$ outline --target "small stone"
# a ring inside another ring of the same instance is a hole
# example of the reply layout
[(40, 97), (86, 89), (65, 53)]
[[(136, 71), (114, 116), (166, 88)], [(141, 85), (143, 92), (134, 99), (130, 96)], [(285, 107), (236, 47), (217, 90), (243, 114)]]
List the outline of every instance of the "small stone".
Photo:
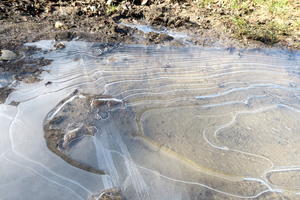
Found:
[(95, 6), (90, 6), (92, 7), (89, 7), (92, 12), (95, 12), (97, 10)]
[(108, 0), (107, 3), (107, 5), (112, 5), (113, 1), (114, 0)]
[(89, 200), (120, 200), (124, 199), (121, 194), (121, 190), (117, 188), (110, 188), (112, 189), (108, 189), (96, 194), (94, 194), (87, 199)]
[(297, 84), (293, 82), (290, 82), (289, 85), (290, 87), (295, 88), (297, 87)]
[(55, 24), (55, 28), (58, 29), (62, 28), (64, 25), (62, 22), (58, 21), (56, 21)]
[(58, 42), (54, 44), (54, 47), (57, 49), (61, 49), (65, 48), (65, 44), (62, 42)]
[(141, 5), (146, 5), (147, 4), (149, 0), (143, 0), (141, 3)]
[(45, 83), (45, 86), (51, 85), (52, 83), (53, 82), (49, 81)]
[(17, 55), (13, 52), (9, 50), (1, 50), (0, 56), (0, 60), (5, 61), (9, 61), (17, 58)]
[(21, 17), (22, 21), (27, 22), (28, 20), (26, 16), (22, 16), (24, 17)]

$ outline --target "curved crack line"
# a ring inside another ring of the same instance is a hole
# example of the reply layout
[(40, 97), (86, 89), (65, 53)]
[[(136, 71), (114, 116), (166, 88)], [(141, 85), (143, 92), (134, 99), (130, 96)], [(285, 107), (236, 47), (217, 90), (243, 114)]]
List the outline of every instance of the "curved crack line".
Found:
[[(157, 86), (155, 86), (155, 90), (163, 88), (167, 88), (171, 86), (174, 87), (181, 87), (185, 86), (186, 88), (186, 84), (189, 83), (188, 85), (191, 86), (202, 86), (204, 85), (200, 83), (196, 83), (184, 82), (179, 84), (177, 83), (173, 83), (163, 84), (165, 85), (160, 84)], [(121, 96), (126, 93), (131, 93), (136, 91), (140, 91), (145, 92), (153, 90), (153, 88), (149, 89), (143, 88), (137, 88), (139, 89), (135, 89), (125, 90), (115, 94), (109, 94), (116, 96)], [(229, 81), (227, 82), (222, 82), (222, 85), (237, 84), (245, 84), (245, 82), (235, 82)], [(247, 85), (266, 85), (267, 83), (260, 82), (256, 81), (255, 81), (248, 84), (247, 82)], [(209, 84), (215, 87), (208, 87), (207, 88), (208, 84), (206, 84), (206, 87), (202, 87), (200, 88), (206, 89), (217, 89), (220, 87), (215, 85), (217, 84)], [(259, 80), (265, 82), (270, 80)], [(286, 81), (288, 80), (282, 79), (280, 80), (282, 81)], [(281, 85), (279, 84), (274, 84), (277, 85)], [(197, 88), (197, 89), (201, 89), (199, 88)]]
[[(89, 194), (92, 194), (92, 192), (77, 182), (67, 178), (54, 172), (43, 164), (33, 160), (21, 154), (15, 150), (15, 146), (12, 133), (12, 128), (14, 123), (17, 118), (19, 112), (19, 108), (17, 106), (17, 111), (14, 118), (10, 124), (9, 127), (9, 137), (11, 145), (11, 151), (17, 156), (24, 159), (25, 161), (30, 162), (44, 169), (49, 173), (55, 176), (56, 177), (60, 178), (65, 181), (73, 184), (77, 186), (85, 191)], [(36, 171), (40, 176), (44, 176), (43, 175), (39, 173)], [(53, 179), (51, 182), (55, 182)], [(18, 163), (15, 161), (14, 161), (14, 162)], [(50, 178), (49, 180), (51, 180)], [(59, 184), (58, 182), (57, 184)]]
[(55, 181), (54, 181), (38, 172), (30, 167), (26, 166), (24, 166), (15, 161), (9, 159), (4, 156), (3, 155), (3, 159), (13, 163), (18, 166), (22, 168), (24, 168), (29, 170), (33, 172), (33, 173), (38, 175), (44, 179), (52, 183), (68, 190), (72, 193), (77, 197), (82, 200), (86, 200), (83, 198), (73, 190), (70, 188), (66, 186)]
[[(222, 73), (218, 74), (204, 76), (198, 77), (200, 76), (174, 76), (170, 77), (166, 76), (161, 76), (157, 78), (138, 79), (134, 79), (126, 80), (116, 81), (109, 83), (105, 84), (105, 88), (113, 84), (119, 83), (123, 83), (128, 81), (133, 82), (149, 81), (163, 79), (167, 79), (176, 78), (176, 82), (178, 80), (191, 80), (191, 78), (195, 78), (197, 80), (207, 79), (210, 78), (219, 77), (231, 74), (247, 73), (251, 72), (252, 73), (254, 72), (249, 70), (245, 70), (243, 71), (239, 71)], [(95, 82), (103, 78), (115, 77), (113, 76), (105, 76), (107, 77), (102, 77), (98, 79), (95, 80)], [(270, 73), (269, 71), (263, 71), (262, 69), (263, 72)], [(282, 73), (279, 72), (277, 73), (282, 75)], [(136, 75), (130, 75), (133, 76), (138, 76)], [(271, 85), (276, 85), (274, 84), (268, 84)], [(160, 73), (163, 74), (165, 73)], [(141, 74), (140, 76), (142, 76)]]
[[(214, 131), (214, 136), (216, 140), (218, 140), (217, 137), (219, 131), (225, 128), (230, 126), (236, 122), (236, 117), (237, 119), (238, 115), (245, 114), (250, 114), (262, 112), (276, 108), (280, 106), (285, 107), (292, 110), (296, 112), (300, 112), (300, 110), (297, 109), (293, 107), (282, 104), (279, 104), (271, 106), (261, 108), (253, 111), (245, 111), (235, 112), (235, 114), (230, 122), (223, 125)], [(271, 163), (271, 167), (270, 167), (264, 171), (262, 175), (266, 177), (266, 174), (274, 168), (274, 164), (273, 161), (268, 158), (267, 157), (256, 154), (254, 154), (247, 152), (234, 149), (229, 149), (228, 147), (224, 146), (218, 146), (210, 142), (206, 137), (205, 132), (204, 132), (203, 136), (205, 136), (204, 138), (207, 143), (213, 147), (216, 148), (228, 151), (232, 151), (247, 155), (248, 155), (260, 158), (265, 160)], [(268, 179), (267, 178), (268, 183), (270, 183), (271, 184)]]
[[(218, 133), (219, 132), (223, 129), (224, 129), (232, 125), (236, 122), (236, 118), (241, 114), (250, 114), (262, 112), (272, 109), (277, 107), (279, 105), (274, 105), (272, 106), (264, 107), (251, 111), (242, 111), (234, 112), (234, 116), (233, 116), (231, 121), (221, 126), (214, 131), (214, 136), (217, 141), (218, 141), (217, 137)], [(219, 148), (226, 151), (231, 151), (236, 152), (254, 157), (256, 157), (265, 160), (269, 163), (270, 163), (270, 166), (266, 171), (273, 168), (274, 164), (269, 158), (260, 155), (247, 152), (234, 149), (231, 149), (225, 146), (219, 146), (215, 144), (214, 144), (209, 141), (208, 145), (209, 144), (214, 146), (211, 147), (218, 148)], [(207, 139), (206, 141), (208, 141)]]
[[(98, 81), (104, 81), (104, 78), (108, 78), (106, 77), (101, 77), (94, 80), (86, 81), (76, 84), (64, 87), (57, 90), (52, 91), (41, 94), (39, 96), (43, 95), (60, 91), (66, 89), (70, 88), (74, 88), (78, 87), (82, 85), (89, 85), (90, 83), (98, 85)], [(145, 79), (134, 79), (132, 80), (125, 80), (112, 82), (110, 83), (106, 83), (104, 86), (104, 95), (107, 91), (107, 87), (111, 85), (112, 84), (121, 83), (130, 81), (131, 82), (136, 82), (145, 81)], [(151, 80), (168, 79), (170, 78), (168, 77), (161, 77), (157, 78), (150, 78), (146, 79), (147, 81)], [(222, 76), (231, 73), (241, 73), (239, 72), (228, 72), (230, 73), (225, 73), (221, 75), (219, 75), (217, 76)], [(181, 77), (181, 79), (186, 79), (190, 80), (190, 77)], [(36, 96), (37, 97), (32, 97), (25, 100), (26, 101), (36, 98), (38, 97)], [(178, 77), (174, 77), (172, 78), (176, 78), (177, 81), (178, 79)], [(211, 76), (207, 76), (207, 78), (213, 77)], [(109, 77), (113, 77), (115, 76), (111, 76)], [(272, 84), (270, 85), (274, 85), (276, 84)], [(286, 90), (290, 90), (289, 88)], [(200, 77), (196, 77), (198, 78)], [(203, 78), (202, 76), (201, 78)], [(198, 80), (200, 79), (196, 79)], [(283, 86), (282, 88), (284, 88)]]
[[(271, 177), (272, 173), (281, 172), (289, 172), (293, 171), (300, 172), (300, 166), (291, 168), (273, 169), (269, 169), (271, 170), (265, 172), (263, 175), (270, 184), (270, 185), (279, 187), (280, 185), (273, 183), (270, 179), (270, 175)], [(284, 187), (285, 190), (290, 192), (294, 192), (296, 194), (300, 194), (300, 193), (299, 191), (291, 190), (290, 190), (283, 186), (280, 187)]]
[[(121, 99), (126, 101), (127, 98), (141, 95), (141, 97), (155, 97), (159, 95), (160, 95), (160, 97), (165, 95), (169, 93), (174, 93), (182, 91), (200, 91), (212, 89), (216, 89), (213, 87), (211, 88), (200, 88), (182, 89), (177, 89), (160, 92), (151, 92), (153, 93), (147, 92), (149, 93), (145, 92), (135, 94), (131, 94), (124, 97)], [(249, 100), (254, 97), (264, 97), (268, 95), (250, 95), (252, 96), (248, 96), (246, 100), (242, 101), (234, 101), (236, 102), (246, 104), (248, 104)], [(224, 95), (222, 94), (216, 95), (213, 97), (221, 97), (227, 95), (226, 90)], [(191, 93), (191, 94), (184, 95), (187, 97), (195, 96)], [(201, 100), (209, 98), (213, 98), (209, 95), (208, 96), (210, 97), (200, 98)], [(209, 105), (204, 105), (201, 107), (209, 107)], [(137, 102), (144, 102), (142, 101), (134, 101)], [(177, 93), (176, 96), (179, 96)], [(152, 100), (148, 100), (146, 101), (150, 101)], [(227, 93), (230, 94), (231, 92)], [(145, 95), (145, 96), (142, 95), (146, 94)], [(257, 88), (252, 88), (255, 89)], [(169, 99), (164, 99), (167, 100)], [(219, 104), (214, 104), (217, 105)], [(250, 89), (252, 89), (251, 87)], [(234, 90), (233, 92), (235, 92)], [(213, 105), (212, 103), (211, 105)], [(219, 105), (221, 105), (220, 103)], [(196, 98), (197, 100), (197, 97)]]
[(201, 183), (190, 181), (186, 181), (172, 178), (164, 175), (159, 172), (152, 170), (148, 168), (143, 167), (137, 164), (131, 160), (128, 160), (128, 158), (126, 156), (119, 152), (115, 150), (110, 150), (112, 149), (108, 150), (111, 151), (113, 153), (115, 153), (122, 157), (124, 159), (129, 161), (127, 162), (130, 162), (138, 168), (142, 169), (151, 173), (155, 175), (166, 179), (171, 181), (185, 184), (194, 185), (200, 186), (216, 192), (222, 194), (233, 197), (235, 197), (243, 199), (253, 199), (258, 197), (267, 192), (272, 192), (281, 193), (281, 191), (277, 190), (272, 190), (268, 189), (260, 192), (255, 195), (249, 196), (245, 196), (237, 195), (220, 190), (209, 186)]
[[(124, 71), (120, 70), (114, 70), (108, 71), (110, 70), (97, 70), (99, 69), (92, 70), (88, 70), (90, 71), (85, 74), (88, 76), (93, 76), (99, 73), (100, 73), (105, 76), (108, 76), (104, 74), (107, 73), (118, 73), (110, 76), (110, 77), (114, 76), (125, 76), (124, 73), (133, 73), (135, 72), (135, 74), (129, 74), (125, 75), (126, 76), (139, 76), (136, 72), (136, 71), (141, 72), (147, 73), (148, 76), (154, 76), (162, 74), (164, 75), (169, 74), (175, 74), (184, 75), (195, 74), (195, 72), (197, 72), (201, 74), (203, 73), (203, 69), (202, 68), (197, 70), (190, 70), (192, 71), (186, 70), (182, 71), (181, 69), (185, 69), (183, 68), (173, 68), (180, 71), (170, 72), (171, 71), (164, 72), (160, 72), (163, 68), (159, 66), (159, 67), (152, 68), (142, 69), (139, 67), (135, 68), (131, 68)], [(210, 75), (205, 75), (208, 76), (216, 76), (220, 74), (224, 74), (224, 70), (225, 71), (229, 70), (227, 69), (220, 69), (218, 70), (214, 70), (214, 73)], [(81, 71), (77, 71), (79, 72), (72, 72), (71, 75), (76, 75), (78, 76), (68, 80), (71, 80), (82, 77), (81, 76), (76, 74)], [(51, 80), (54, 80), (68, 77), (70, 75), (68, 74), (58, 77), (54, 77), (56, 78)], [(265, 70), (255, 68), (255, 71), (252, 68), (251, 72), (256, 72), (265, 71)], [(239, 69), (243, 69), (245, 68), (237, 67), (232, 67), (231, 70), (234, 70), (235, 68)], [(87, 68), (93, 64), (93, 63), (89, 65), (85, 65), (86, 69)], [(246, 70), (241, 70), (239, 71), (235, 71), (238, 72), (242, 72)], [(283, 73), (281, 72), (280, 72), (274, 71), (274, 73)], [(61, 82), (59, 81), (55, 82), (55, 81), (52, 82), (59, 83)], [(226, 74), (231, 72), (225, 72), (225, 75)], [(268, 70), (270, 73), (270, 69), (265, 69)], [(155, 70), (159, 70), (156, 73)], [(221, 73), (219, 72), (223, 72), (223, 73)], [(273, 69), (275, 68), (270, 68)], [(249, 71), (248, 69), (247, 72)]]
[[(70, 57), (74, 57), (79, 55), (97, 59), (102, 59), (106, 57), (99, 57), (101, 54), (99, 56), (95, 56), (93, 51), (70, 51), (70, 50), (66, 52), (61, 52), (62, 56), (49, 56), (47, 57), (54, 59), (52, 58)], [(199, 53), (193, 54), (193, 58), (186, 58), (186, 56), (182, 57), (180, 57), (182, 62), (186, 61), (199, 63), (200, 58), (196, 56), (200, 54), (200, 51)], [(150, 58), (154, 57), (158, 57), (161, 55), (158, 53), (162, 51), (158, 51), (155, 49), (151, 49), (152, 51), (152, 56), (148, 56), (145, 53), (144, 57), (143, 57), (145, 61)], [(260, 64), (268, 66), (272, 66), (269, 64), (264, 62), (264, 63), (251, 62), (247, 61), (241, 61), (237, 62), (233, 64), (247, 64), (251, 65), (256, 64)], [(201, 61), (207, 63), (209, 62), (214, 63), (221, 60), (217, 59), (212, 59), (212, 58), (208, 56), (206, 57), (201, 57)], [(223, 54), (222, 58), (223, 56), (222, 62), (229, 65), (232, 63), (232, 56), (228, 55), (225, 58)], [(122, 56), (126, 53), (131, 53), (131, 51), (118, 51), (120, 52), (116, 52), (116, 56)], [(175, 53), (175, 55), (181, 56), (183, 54), (179, 53)], [(286, 61), (286, 59), (277, 59), (280, 61)], [(131, 60), (130, 60), (129, 64), (130, 64), (135, 61)], [(267, 59), (268, 57), (266, 56), (261, 57)], [(247, 55), (247, 58), (252, 57), (249, 55)], [(167, 61), (170, 59), (163, 59)], [(257, 56), (256, 59), (254, 60), (257, 60)]]

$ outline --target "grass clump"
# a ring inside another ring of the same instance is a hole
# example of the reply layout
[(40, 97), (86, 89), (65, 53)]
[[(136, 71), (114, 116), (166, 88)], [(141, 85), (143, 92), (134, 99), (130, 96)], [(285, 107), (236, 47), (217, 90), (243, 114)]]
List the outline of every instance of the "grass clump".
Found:
[(118, 10), (118, 6), (116, 5), (112, 5), (114, 4), (107, 6), (106, 10), (106, 14), (109, 15), (113, 14), (114, 13)]
[(215, 20), (223, 22), (228, 30), (233, 34), (233, 36), (241, 39), (243, 38), (261, 41), (266, 44), (273, 44), (278, 42), (291, 35), (295, 37), (295, 40), (299, 39), (300, 29), (299, 20), (300, 22), (300, 8), (295, 1), (287, 0), (199, 0), (199, 6), (202, 8), (209, 9), (214, 8), (214, 10), (211, 14)]
[(260, 41), (266, 44), (273, 44), (278, 42), (279, 41), (279, 37), (280, 35), (284, 35), (287, 29), (288, 28), (284, 25), (279, 24), (275, 22), (259, 23), (251, 23), (243, 18), (239, 17), (233, 17), (232, 22), (233, 20), (234, 28), (235, 28), (234, 33), (239, 37), (246, 37), (249, 39)]

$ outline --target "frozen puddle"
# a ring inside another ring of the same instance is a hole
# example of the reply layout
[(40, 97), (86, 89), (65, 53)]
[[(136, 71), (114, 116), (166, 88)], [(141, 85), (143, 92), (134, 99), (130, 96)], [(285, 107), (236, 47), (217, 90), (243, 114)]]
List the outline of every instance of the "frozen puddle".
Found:
[[(121, 190), (122, 195), (129, 200), (188, 200), (211, 199), (298, 199), (300, 194), (300, 88), (300, 57), (299, 52), (294, 53), (276, 50), (256, 50), (242, 51), (218, 49), (206, 49), (195, 47), (162, 47), (130, 45), (111, 47), (99, 44), (74, 41), (67, 43), (65, 49), (53, 50), (53, 41), (41, 41), (30, 45), (35, 45), (43, 49), (43, 53), (34, 55), (54, 60), (42, 75), (42, 81), (34, 84), (21, 83), (0, 107), (0, 127), (1, 131), (0, 150), (0, 199), (10, 200), (21, 199), (97, 199), (103, 190)], [(8, 105), (12, 102), (20, 102), (17, 106)]]

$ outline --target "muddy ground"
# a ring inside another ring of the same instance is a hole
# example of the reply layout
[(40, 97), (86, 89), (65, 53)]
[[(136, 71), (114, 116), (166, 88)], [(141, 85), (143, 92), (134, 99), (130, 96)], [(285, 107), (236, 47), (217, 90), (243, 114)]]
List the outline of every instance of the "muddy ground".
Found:
[[(225, 0), (224, 5), (220, 5), (220, 1), (206, 0), (202, 1), (196, 0), (78, 0), (67, 1), (63, 0), (1, 0), (0, 5), (0, 49), (7, 49), (17, 53), (17, 58), (11, 61), (0, 61), (0, 73), (10, 73), (14, 78), (13, 85), (17, 81), (33, 82), (37, 81), (42, 67), (52, 61), (34, 60), (30, 56), (36, 51), (23, 45), (24, 43), (47, 39), (54, 39), (58, 41), (81, 40), (94, 42), (115, 43), (165, 44), (170, 45), (195, 45), (215, 47), (228, 47), (249, 48), (270, 47), (294, 49), (300, 49), (300, 39), (297, 22), (297, 4), (293, 5), (288, 13), (296, 13), (287, 17), (292, 19), (288, 24), (290, 28), (283, 31), (275, 26), (269, 27), (269, 23), (264, 17), (261, 21), (252, 22), (258, 15), (253, 15), (245, 24), (245, 16), (249, 17), (249, 11), (255, 13), (255, 9), (259, 9), (250, 4), (245, 7), (228, 7)], [(134, 27), (124, 24), (140, 24), (149, 25), (159, 30), (169, 30), (188, 34), (185, 38), (175, 38), (164, 31), (158, 32), (144, 32)], [(0, 103), (4, 101), (14, 87), (0, 86)], [(235, 16), (234, 20), (229, 21), (231, 15)], [(267, 16), (270, 22), (273, 16)], [(58, 48), (63, 48), (63, 45), (58, 44)], [(296, 25), (292, 26), (294, 21)]]

